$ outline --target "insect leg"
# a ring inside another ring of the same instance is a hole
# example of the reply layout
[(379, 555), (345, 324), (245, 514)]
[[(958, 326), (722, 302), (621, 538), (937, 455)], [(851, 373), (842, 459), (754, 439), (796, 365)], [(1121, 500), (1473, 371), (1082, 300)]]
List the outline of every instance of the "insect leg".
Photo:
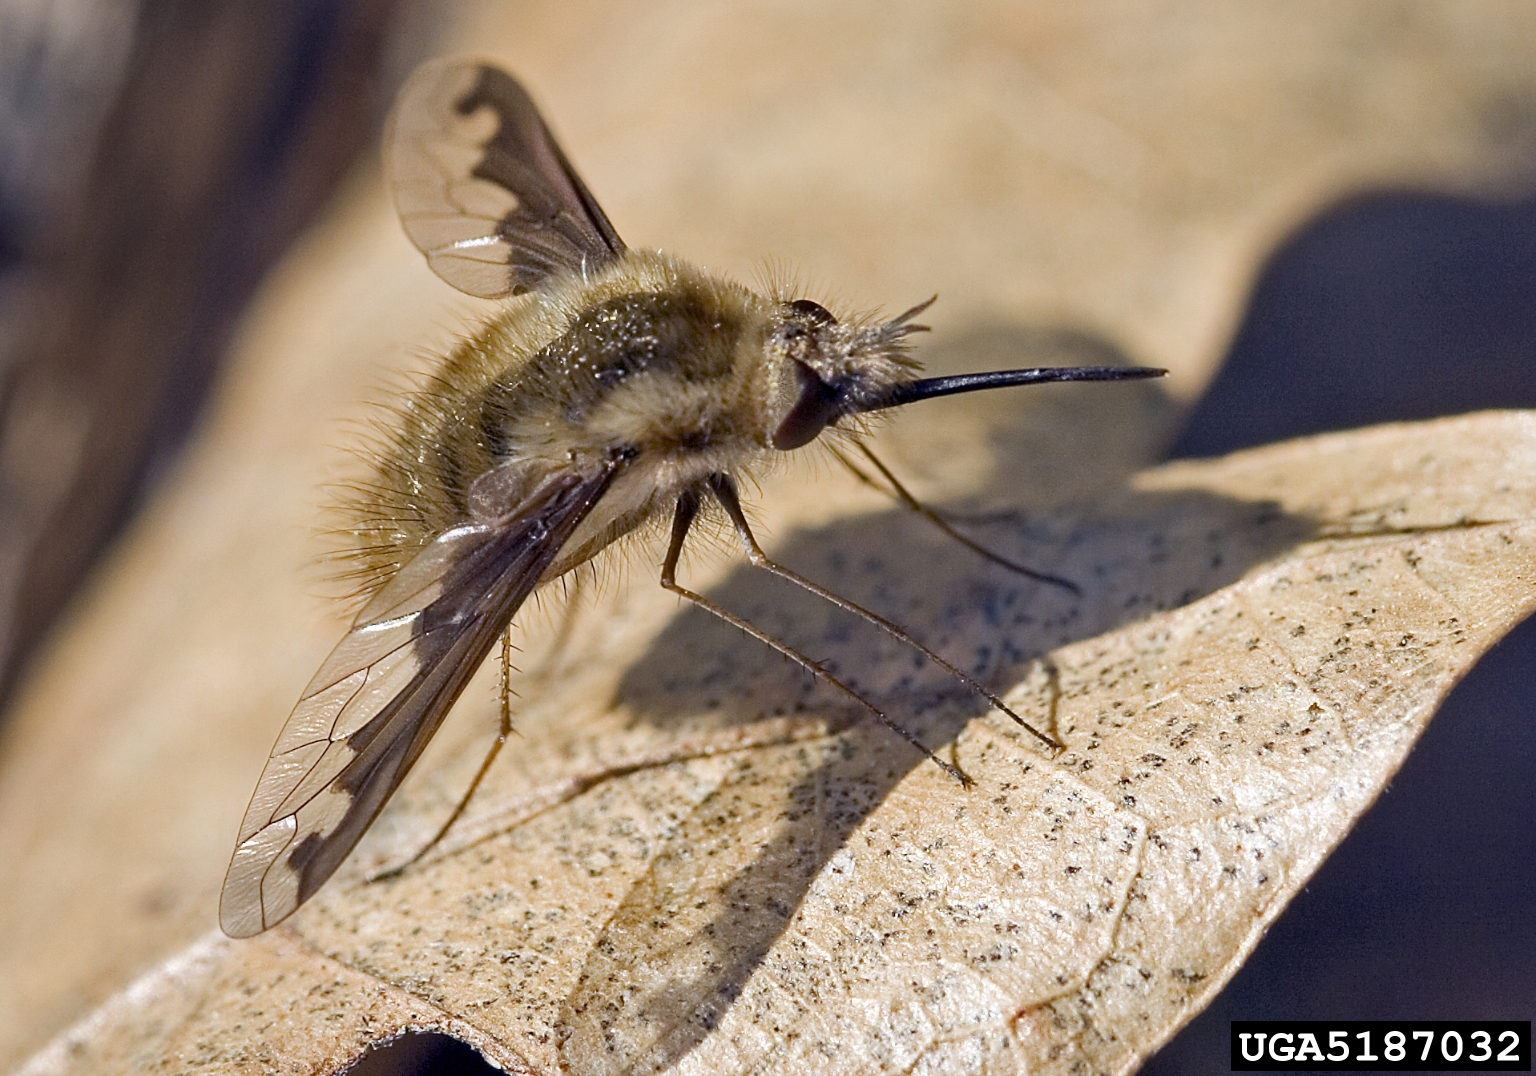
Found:
[(955, 766), (939, 758), (911, 733), (892, 720), (881, 710), (810, 658), (764, 632), (745, 620), (678, 584), (675, 578), (677, 565), (684, 542), (700, 507), (698, 493), (690, 491), (680, 496), (676, 507), (669, 547), (662, 567), (660, 583), (663, 588), (676, 594), (705, 611), (714, 615), (768, 646), (855, 701), (883, 724), (919, 750), (929, 759), (968, 788), (973, 784), (972, 779)]
[(500, 705), (498, 734), (465, 792), (447, 819), (427, 842), (407, 860), (370, 876), (370, 882), (396, 877), (418, 861), (441, 842), (454, 825), (461, 817), (513, 730), (511, 719), (511, 703), (512, 693), (510, 683), (512, 651), (510, 624), (502, 633), (500, 655), (499, 701)]
[(836, 458), (861, 481), (873, 488), (892, 496), (901, 504), (926, 519), (946, 534), (990, 561), (1036, 581), (1063, 588), (1074, 594), (1081, 595), (1080, 586), (1064, 578), (1035, 570), (1000, 556), (958, 531), (938, 513), (915, 499), (888, 468), (883, 464), (863, 442), (859, 441), (856, 446), (890, 485), (890, 489), (883, 488), (835, 447), (831, 450)]
[[(546, 683), (559, 671), (575, 632), (584, 585), (582, 580), (591, 565), (582, 565), (561, 575), (553, 583), (560, 587), (559, 606), (554, 634), (533, 666), (519, 670), (525, 685)], [(535, 593), (535, 600), (546, 593), (553, 599), (554, 584), (544, 591)], [(518, 693), (512, 692), (512, 697), (518, 697)]]
[(1058, 755), (1065, 746), (1029, 724), (982, 684), (947, 661), (895, 624), (817, 584), (768, 558), (756, 542), (741, 506), (734, 483), (728, 476), (716, 474), (708, 480), (710, 490), (725, 508), (745, 548), (750, 562), (857, 616), (921, 653), (992, 704)]

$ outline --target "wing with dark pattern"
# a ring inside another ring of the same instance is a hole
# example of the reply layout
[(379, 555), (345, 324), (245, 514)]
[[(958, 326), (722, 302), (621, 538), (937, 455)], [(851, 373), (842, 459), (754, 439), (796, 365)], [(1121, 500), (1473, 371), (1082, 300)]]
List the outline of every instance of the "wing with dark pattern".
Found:
[(624, 464), (623, 457), (581, 468), (575, 465), (529, 482), (526, 494), (499, 519), (457, 526), (441, 535), (417, 555), (374, 596), (311, 681), (283, 729), (259, 781), (242, 825), (221, 898), (220, 924), (231, 937), (253, 936), (282, 920), (313, 894), (350, 852), (411, 767), (507, 624)]
[(527, 93), (513, 77), (486, 63), (462, 59), (426, 64), (400, 90), (386, 138), (386, 162), (393, 193), (405, 230), (439, 276), (463, 292), (491, 298), (520, 293), (559, 276), (598, 270), (622, 254), (626, 247), (553, 138)]

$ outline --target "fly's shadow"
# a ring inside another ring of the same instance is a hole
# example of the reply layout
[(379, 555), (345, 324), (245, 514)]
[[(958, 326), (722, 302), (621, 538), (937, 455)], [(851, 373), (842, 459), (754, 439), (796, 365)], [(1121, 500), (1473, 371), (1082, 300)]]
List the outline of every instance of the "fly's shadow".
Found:
[[(699, 609), (682, 610), (622, 679), (614, 700), (640, 720), (680, 730), (701, 725), (746, 725), (770, 717), (812, 712), (841, 721), (827, 738), (746, 752), (724, 783), (690, 814), (628, 895), (590, 956), (563, 1014), (564, 1057), (574, 1072), (650, 1072), (663, 1070), (701, 1042), (735, 1000), (782, 933), (829, 858), (923, 757), (774, 653)], [(1024, 424), (1007, 415), (983, 428), (994, 447), (1029, 440), (1026, 457), (1000, 458), (979, 497), (938, 507), (972, 538), (1002, 557), (1073, 581), (1080, 592), (1022, 577), (983, 559), (911, 512), (896, 508), (793, 534), (773, 550), (782, 563), (907, 629), (954, 664), (996, 691), (1022, 681), (1049, 651), (1208, 595), (1314, 534), (1314, 524), (1265, 505), (1199, 492), (1121, 493), (1092, 508), (1068, 505), (1041, 511), (976, 511), (1021, 486), (1020, 469), (1093, 468), (1080, 439), (1054, 446), (1033, 440)], [(853, 616), (744, 564), (708, 592), (711, 600), (818, 660), (938, 753), (988, 706), (955, 678)], [(1169, 410), (1155, 385), (1062, 389), (1057, 407), (1096, 406), (1095, 439), (1110, 471), (1128, 473), (1151, 440), (1145, 417)], [(1098, 401), (1118, 394), (1128, 415), (1119, 438)], [(1048, 712), (1022, 715), (1050, 732)], [(983, 343), (1000, 348), (999, 330), (987, 330)], [(1022, 348), (1048, 337), (1019, 333)]]

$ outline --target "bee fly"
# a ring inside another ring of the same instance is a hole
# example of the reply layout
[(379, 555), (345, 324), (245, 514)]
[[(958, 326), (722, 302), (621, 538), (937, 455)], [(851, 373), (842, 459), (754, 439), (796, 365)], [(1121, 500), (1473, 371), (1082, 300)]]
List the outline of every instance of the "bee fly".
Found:
[[(738, 481), (776, 454), (806, 447), (827, 429), (859, 430), (859, 416), (938, 396), (1013, 385), (1153, 377), (1163, 370), (1112, 367), (1036, 368), (923, 379), (905, 345), (925, 302), (888, 321), (839, 317), (811, 299), (761, 295), (664, 253), (628, 250), (555, 141), (520, 83), (499, 69), (473, 61), (447, 61), (422, 67), (401, 90), (386, 137), (389, 178), (405, 230), (439, 276), (465, 293), (490, 298), (523, 295), (456, 346), (427, 385), (402, 403), (372, 479), (355, 497), (350, 527), (366, 604), (308, 685), (278, 738), (245, 815), (221, 896), (220, 923), (231, 937), (253, 936), (285, 918), (320, 887), (361, 838), (532, 590), (583, 564), (624, 536), (671, 513), (670, 542), (659, 573), (662, 586), (763, 641), (852, 699), (965, 783), (961, 774), (812, 660), (677, 583), (676, 566), (690, 528), (706, 505), (722, 507), (752, 562), (856, 614), (926, 655), (1028, 729), (1002, 700), (892, 624), (769, 560), (756, 543), (738, 498)], [(447, 825), (452, 825), (496, 754), (494, 747)]]

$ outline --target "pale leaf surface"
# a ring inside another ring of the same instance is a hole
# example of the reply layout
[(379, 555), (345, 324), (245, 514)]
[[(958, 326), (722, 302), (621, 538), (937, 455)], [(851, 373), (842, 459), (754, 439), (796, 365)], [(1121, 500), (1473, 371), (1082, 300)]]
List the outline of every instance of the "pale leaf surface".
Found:
[[(229, 1071), (254, 1043), (293, 1064), (412, 1024), (454, 1031), (513, 1072), (839, 1072), (1128, 1071), (1230, 977), (1267, 926), (1390, 777), (1448, 689), (1536, 600), (1536, 416), (1491, 414), (1326, 436), (1143, 473), (1121, 497), (995, 534), (1013, 556), (1065, 549), (1054, 569), (1086, 581), (1083, 600), (962, 570), (950, 590), (977, 598), (922, 616), (952, 653), (1013, 646), (1044, 659), (1008, 664), (1019, 709), (1066, 741), (1062, 758), (1044, 760), (1008, 721), (986, 714), (885, 646), (857, 648), (861, 683), (926, 701), (920, 720), (978, 782), (968, 793), (883, 730), (859, 723), (828, 732), (810, 702), (747, 673), (706, 689), (707, 669), (753, 663), (753, 651), (701, 624), (667, 629), (695, 634), (674, 698), (717, 690), (716, 709), (685, 736), (644, 718), (643, 688), (620, 684), (614, 710), (581, 725), (585, 749), (533, 717), (515, 767), (477, 812), (479, 825), (394, 881), (333, 883), (287, 926), (252, 944), (208, 942), (183, 959), (196, 973), (158, 972), (54, 1048), (31, 1071), (125, 1071), (121, 1057), (176, 1056), (183, 1071)], [(936, 598), (903, 580), (900, 562), (947, 558), (897, 521), (864, 521), (883, 601), (910, 610)], [(802, 719), (753, 721), (759, 706), (805, 702)], [(827, 571), (842, 543), (805, 551), (807, 569)], [(822, 646), (848, 625), (829, 617)]]

